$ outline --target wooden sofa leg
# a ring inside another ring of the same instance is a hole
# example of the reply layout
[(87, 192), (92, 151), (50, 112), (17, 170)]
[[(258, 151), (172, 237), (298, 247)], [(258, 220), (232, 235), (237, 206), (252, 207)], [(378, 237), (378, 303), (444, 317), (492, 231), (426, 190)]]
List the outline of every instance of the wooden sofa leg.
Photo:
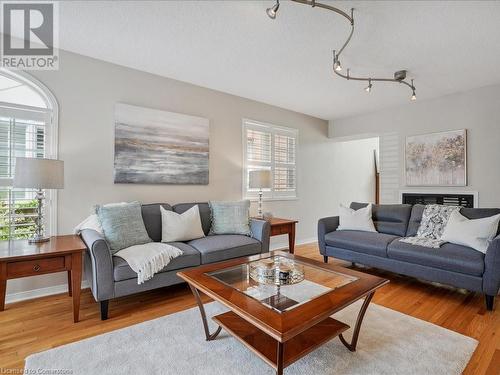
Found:
[(492, 311), (493, 310), (494, 300), (494, 296), (492, 295), (485, 295), (486, 307), (488, 311)]
[(105, 301), (100, 301), (100, 306), (101, 320), (107, 320), (108, 318), (108, 312), (109, 304), (109, 300), (103, 300)]
[(328, 263), (328, 256), (324, 256), (324, 263)]

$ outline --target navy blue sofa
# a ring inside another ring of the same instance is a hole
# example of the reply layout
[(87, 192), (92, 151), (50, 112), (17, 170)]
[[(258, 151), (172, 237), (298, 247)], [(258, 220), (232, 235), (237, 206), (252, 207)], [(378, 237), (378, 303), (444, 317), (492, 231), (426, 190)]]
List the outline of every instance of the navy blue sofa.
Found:
[[(332, 257), (426, 280), (442, 283), (476, 292), (484, 293), (488, 310), (493, 310), (494, 297), (498, 294), (500, 286), (500, 228), (485, 254), (468, 247), (449, 243), (445, 243), (438, 249), (427, 248), (397, 241), (402, 237), (416, 235), (425, 205), (414, 205), (398, 204), (396, 205), (374, 205), (372, 215), (378, 233), (357, 231), (336, 231), (339, 224), (339, 216), (323, 218), (318, 221), (318, 239), (320, 252), (324, 257), (325, 264)], [(461, 214), (471, 219), (493, 216), (500, 213), (499, 208), (461, 208)], [(366, 203), (351, 203), (351, 209), (358, 209), (366, 206)]]

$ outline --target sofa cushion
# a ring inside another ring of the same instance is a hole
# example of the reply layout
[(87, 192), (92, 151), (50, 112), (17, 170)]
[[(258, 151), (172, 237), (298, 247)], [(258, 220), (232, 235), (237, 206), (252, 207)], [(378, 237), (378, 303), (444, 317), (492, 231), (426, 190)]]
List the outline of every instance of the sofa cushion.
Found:
[(420, 226), (420, 225), (425, 207), (425, 205), (419, 204), (415, 204), (412, 208), (410, 217), (406, 234), (407, 238), (408, 237), (416, 236), (417, 233)]
[[(405, 236), (412, 208), (412, 206), (407, 204), (395, 204), (391, 205), (387, 204), (381, 205), (372, 205), (372, 215), (375, 226), (378, 232), (402, 237)], [(356, 210), (367, 206), (367, 203), (361, 203), (353, 202), (350, 206), (351, 208)]]
[(105, 238), (108, 243), (112, 254), (120, 250), (128, 247), (147, 243), (152, 241), (147, 232), (141, 212), (141, 203), (137, 202), (126, 202), (101, 205), (96, 206), (96, 213), (99, 219)]
[(359, 252), (376, 256), (387, 257), (386, 249), (389, 243), (399, 238), (398, 236), (381, 233), (358, 231), (334, 231), (325, 235), (325, 241), (327, 246), (330, 246)]
[(484, 254), (471, 248), (459, 245), (448, 243), (443, 244), (439, 249), (429, 248), (397, 241), (395, 241), (388, 245), (387, 254), (389, 258), (425, 266), (437, 268), (459, 273), (477, 276), (482, 276), (484, 269)]
[[(171, 242), (170, 244), (182, 250), (183, 251), (183, 255), (173, 259), (167, 266), (160, 271), (160, 273), (184, 268), (196, 266), (200, 265), (200, 253), (192, 247), (182, 242)], [(115, 281), (119, 281), (137, 278), (137, 274), (133, 271), (125, 260), (119, 257), (113, 256), (113, 264), (114, 268), (113, 275)]]
[(162, 237), (162, 220), (161, 215), (160, 206), (167, 210), (172, 210), (172, 208), (169, 204), (163, 203), (154, 203), (152, 204), (145, 204), (141, 206), (143, 221), (149, 236), (152, 240), (156, 242), (160, 242)]
[(213, 235), (190, 241), (187, 243), (201, 253), (201, 263), (204, 264), (245, 256), (256, 254), (261, 252), (261, 244), (257, 239), (242, 235)]
[(198, 205), (203, 230), (206, 236), (209, 232), (211, 227), (211, 211), (208, 203), (206, 202), (204, 203), (182, 203), (174, 205), (172, 208), (173, 211), (179, 214), (183, 213), (195, 205)]

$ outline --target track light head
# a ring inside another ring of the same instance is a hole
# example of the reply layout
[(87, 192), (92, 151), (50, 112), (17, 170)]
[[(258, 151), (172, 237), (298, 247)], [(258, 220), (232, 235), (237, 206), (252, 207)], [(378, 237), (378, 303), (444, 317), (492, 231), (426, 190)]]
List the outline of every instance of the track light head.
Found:
[(371, 79), (369, 79), (369, 83), (367, 87), (365, 89), (366, 92), (369, 93), (371, 92), (372, 86)]
[(414, 84), (413, 82), (415, 81), (412, 79), (411, 78), (411, 83), (412, 93), (411, 100), (414, 101), (416, 100), (416, 96)]
[(279, 0), (277, 0), (275, 4), (272, 7), (268, 8), (267, 8), (266, 12), (269, 18), (274, 19), (276, 18), (277, 12), (279, 8), (280, 5)]
[(335, 71), (341, 71), (342, 69), (342, 68), (341, 64), (339, 60), (335, 60), (335, 61), (333, 66)]

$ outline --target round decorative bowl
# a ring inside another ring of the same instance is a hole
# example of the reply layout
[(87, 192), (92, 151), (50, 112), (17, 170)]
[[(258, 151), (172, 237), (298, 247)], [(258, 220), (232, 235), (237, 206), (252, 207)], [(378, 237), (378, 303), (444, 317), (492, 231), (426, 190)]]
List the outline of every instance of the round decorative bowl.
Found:
[(258, 283), (265, 284), (270, 284), (279, 286), (296, 284), (304, 280), (304, 267), (292, 260), (282, 257), (273, 257), (254, 262), (250, 264), (250, 275), (251, 279)]

